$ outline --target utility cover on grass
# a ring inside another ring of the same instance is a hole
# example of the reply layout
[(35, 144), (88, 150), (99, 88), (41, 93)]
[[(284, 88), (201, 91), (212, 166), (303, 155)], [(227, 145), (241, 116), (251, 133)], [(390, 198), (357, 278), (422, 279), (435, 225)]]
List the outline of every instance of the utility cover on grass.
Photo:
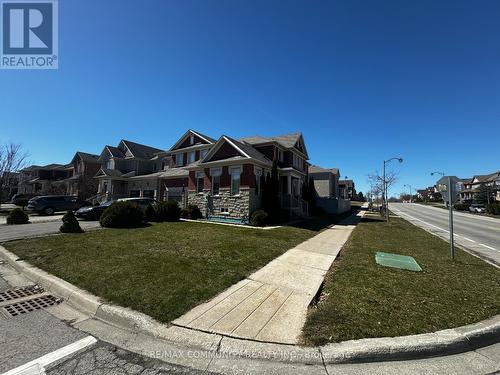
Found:
[(376, 263), (380, 265), (390, 267), (420, 272), (422, 269), (412, 256), (408, 256), (390, 253), (381, 252), (377, 252), (375, 256)]

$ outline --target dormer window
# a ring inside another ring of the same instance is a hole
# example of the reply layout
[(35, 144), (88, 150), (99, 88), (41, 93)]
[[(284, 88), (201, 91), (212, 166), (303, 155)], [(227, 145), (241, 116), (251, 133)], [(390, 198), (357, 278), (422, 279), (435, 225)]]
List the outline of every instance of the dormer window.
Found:
[(109, 169), (114, 169), (114, 161), (113, 159), (109, 159), (106, 163), (106, 168)]

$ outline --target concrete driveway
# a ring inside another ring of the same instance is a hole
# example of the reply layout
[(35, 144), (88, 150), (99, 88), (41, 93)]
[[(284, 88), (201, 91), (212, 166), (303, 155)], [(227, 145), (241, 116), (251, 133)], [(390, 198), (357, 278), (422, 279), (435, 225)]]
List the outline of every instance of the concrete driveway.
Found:
[[(0, 225), (0, 243), (2, 242), (19, 239), (41, 236), (51, 234), (60, 233), (59, 228), (62, 224), (61, 220), (56, 221), (32, 223), (20, 225)], [(80, 221), (80, 226), (85, 230), (101, 227), (98, 221)]]
[[(500, 219), (493, 218), (465, 213), (454, 212), (454, 230), (455, 240), (459, 245), (500, 266)], [(448, 211), (441, 208), (432, 207), (418, 204), (391, 203), (390, 208), (393, 212), (416, 225), (425, 229), (447, 240), (449, 239), (448, 222)]]

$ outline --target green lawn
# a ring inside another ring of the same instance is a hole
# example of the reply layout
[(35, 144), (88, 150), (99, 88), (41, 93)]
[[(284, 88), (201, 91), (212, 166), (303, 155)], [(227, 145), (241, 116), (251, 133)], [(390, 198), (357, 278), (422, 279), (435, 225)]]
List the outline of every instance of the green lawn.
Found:
[(65, 280), (119, 305), (129, 307), (147, 314), (163, 322), (167, 322), (181, 315), (196, 305), (209, 299), (299, 243), (316, 234), (314, 230), (289, 227), (268, 230), (250, 229), (199, 223), (176, 222), (155, 224), (149, 227), (136, 229), (109, 229), (78, 234), (69, 234), (5, 243), (5, 247), (27, 261)]
[[(303, 342), (308, 345), (316, 345), (353, 339), (419, 334), (474, 323), (500, 313), (500, 270), (458, 249), (454, 263), (449, 259), (449, 244), (401, 219), (393, 219), (387, 224), (375, 218), (367, 218), (360, 223), (325, 279), (324, 293), (317, 306), (310, 309), (303, 334)], [(374, 258), (376, 251), (390, 252), (413, 256), (423, 269), (422, 273), (383, 267), (376, 264)]]

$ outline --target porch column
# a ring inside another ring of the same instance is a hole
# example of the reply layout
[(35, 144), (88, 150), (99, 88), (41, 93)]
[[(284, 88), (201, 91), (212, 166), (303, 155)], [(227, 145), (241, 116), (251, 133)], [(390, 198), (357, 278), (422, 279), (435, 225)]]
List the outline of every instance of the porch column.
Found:
[(291, 175), (288, 175), (287, 178), (287, 194), (290, 195), (291, 195)]

